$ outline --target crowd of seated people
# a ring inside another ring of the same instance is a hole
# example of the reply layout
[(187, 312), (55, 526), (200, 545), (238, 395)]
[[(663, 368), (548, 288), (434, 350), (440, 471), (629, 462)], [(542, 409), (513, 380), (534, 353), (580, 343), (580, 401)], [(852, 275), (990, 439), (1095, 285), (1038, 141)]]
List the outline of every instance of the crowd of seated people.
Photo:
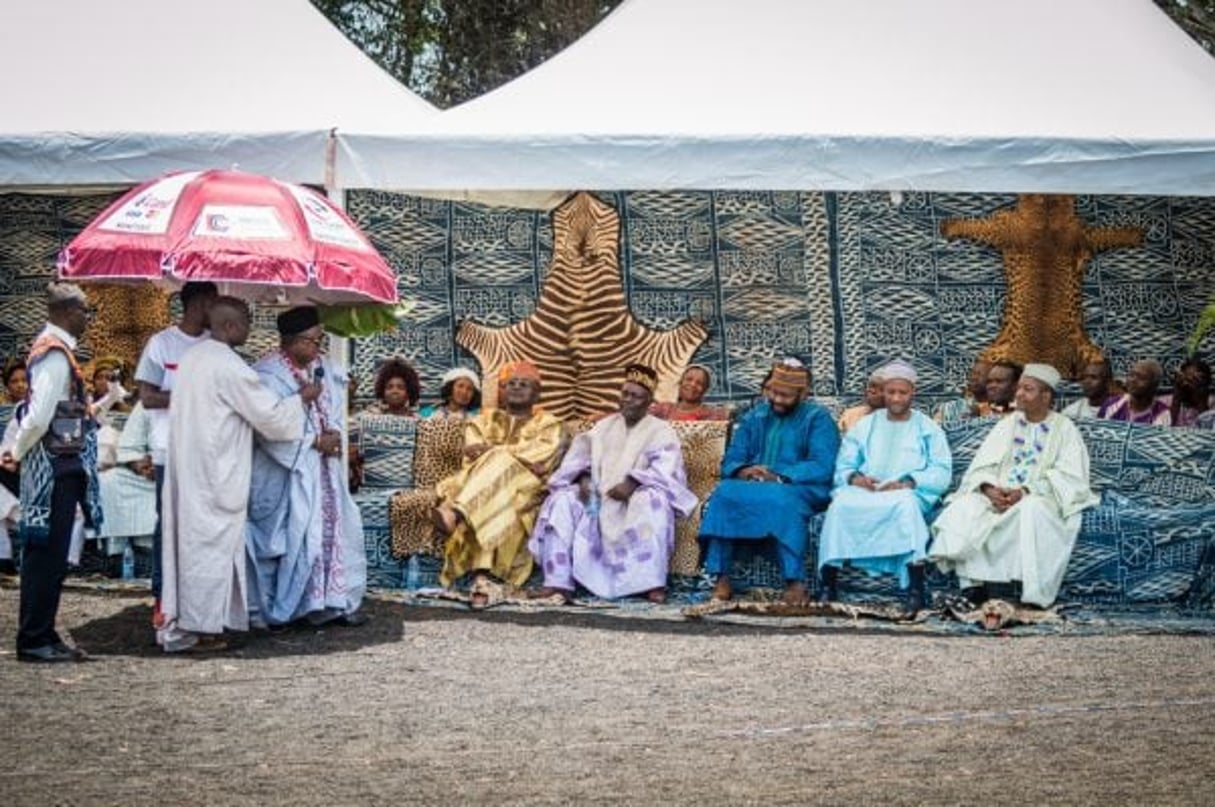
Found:
[[(781, 361), (765, 377), (762, 399), (738, 419), (723, 457), (720, 482), (708, 498), (700, 527), (705, 569), (714, 579), (713, 597), (728, 600), (734, 593), (730, 575), (737, 552), (769, 553), (785, 577), (784, 601), (798, 605), (810, 601), (806, 569), (810, 517), (828, 512), (818, 550), (823, 600), (837, 597), (836, 572), (844, 563), (877, 574), (895, 574), (906, 590), (909, 614), (922, 607), (924, 568), (929, 562), (955, 571), (974, 597), (987, 582), (1023, 581), (1026, 601), (1047, 606), (1054, 598), (1079, 527), (1079, 512), (1096, 502), (1087, 480), (1088, 455), (1073, 426), (1054, 410), (1060, 375), (1047, 365), (995, 363), (985, 393), (989, 405), (1008, 414), (986, 439), (960, 490), (946, 500), (946, 516), (930, 528), (926, 517), (947, 492), (953, 468), (941, 426), (913, 408), (917, 373), (909, 364), (895, 360), (873, 374), (874, 394), (845, 433), (810, 395), (809, 373), (800, 363)], [(542, 382), (535, 368), (525, 364), (499, 424), (468, 420), (464, 469), (441, 483), (434, 521), (445, 540), (442, 582), (448, 587), (471, 578), (470, 604), (485, 608), (508, 586), (522, 586), (536, 563), (544, 580), (531, 596), (567, 603), (579, 587), (598, 597), (640, 596), (662, 603), (675, 521), (699, 503), (686, 487), (679, 441), (654, 413), (655, 374), (644, 365), (627, 367), (618, 413), (598, 419), (561, 457), (559, 424), (546, 424), (531, 407)], [(1031, 524), (1056, 531), (1057, 552), (1030, 554), (1017, 538)]]
[[(1088, 418), (1127, 422), (1143, 425), (1215, 429), (1215, 395), (1212, 391), (1212, 376), (1209, 362), (1193, 355), (1179, 365), (1172, 379), (1172, 393), (1161, 394), (1165, 373), (1159, 362), (1149, 359), (1133, 362), (1127, 370), (1125, 383), (1115, 379), (1109, 362), (1099, 361), (1084, 364), (1078, 377), (1081, 396), (1066, 403), (1058, 402), (1061, 414), (1073, 419)], [(943, 423), (1010, 412), (1016, 410), (1015, 389), (1022, 367), (1012, 362), (976, 363), (975, 368), (987, 367), (987, 376), (980, 385), (973, 371), (964, 398), (943, 403), (934, 409), (934, 419)]]
[[(736, 553), (763, 545), (786, 575), (786, 602), (808, 601), (805, 567), (808, 519), (818, 512), (827, 512), (818, 550), (821, 598), (837, 597), (837, 571), (843, 565), (896, 576), (907, 591), (907, 611), (922, 607), (924, 569), (929, 563), (957, 574), (969, 597), (982, 598), (987, 583), (1020, 582), (1022, 600), (1045, 607), (1054, 599), (1079, 529), (1080, 512), (1097, 502), (1088, 481), (1088, 452), (1070, 419), (1096, 416), (1107, 404), (1139, 393), (1136, 371), (1120, 394), (1105, 362), (1085, 367), (1079, 379), (1083, 397), (1063, 407), (1061, 374), (1045, 364), (978, 361), (961, 402), (936, 409), (937, 419), (991, 417), (998, 422), (980, 448), (959, 489), (948, 495), (953, 463), (940, 426), (914, 408), (917, 375), (914, 368), (897, 360), (873, 371), (861, 402), (836, 425), (810, 395), (809, 372), (797, 361), (781, 361), (764, 378), (760, 400), (738, 416), (722, 463), (721, 481), (706, 502), (700, 528), (705, 570), (714, 577), (716, 598), (733, 597), (730, 569)], [(440, 485), (441, 503), (434, 520), (446, 543), (442, 582), (449, 586), (471, 579), (473, 607), (483, 607), (508, 586), (521, 586), (538, 564), (543, 583), (532, 596), (568, 603), (577, 588), (605, 598), (639, 595), (661, 603), (670, 548), (669, 523), (688, 511), (678, 444), (654, 420), (705, 417), (704, 393), (712, 383), (708, 371), (693, 365), (683, 372), (677, 401), (655, 404), (648, 368), (630, 366), (617, 414), (602, 417), (563, 454), (552, 438), (511, 441), (504, 435), (525, 433), (517, 427), (496, 430), (469, 421), (465, 469)], [(1186, 412), (1186, 423), (1198, 423), (1210, 409), (1210, 382), (1205, 362), (1184, 362), (1165, 405)], [(511, 419), (520, 425), (536, 418), (522, 392), (536, 393), (541, 381), (531, 367)], [(1025, 546), (1019, 538), (1030, 526), (1053, 531), (1052, 552)], [(637, 500), (653, 513), (642, 525), (629, 516)], [(942, 504), (945, 513), (930, 525), (927, 515)], [(493, 449), (501, 459), (495, 465), (480, 459)]]

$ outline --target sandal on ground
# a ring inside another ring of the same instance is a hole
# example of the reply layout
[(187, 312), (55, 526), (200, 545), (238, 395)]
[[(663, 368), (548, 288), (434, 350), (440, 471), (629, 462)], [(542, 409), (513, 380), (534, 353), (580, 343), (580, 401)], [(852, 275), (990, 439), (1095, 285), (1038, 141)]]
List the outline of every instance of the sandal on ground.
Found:
[(199, 636), (198, 641), (179, 651), (182, 655), (206, 655), (223, 652), (229, 649), (229, 643), (223, 636), (207, 634)]
[(567, 605), (571, 603), (573, 599), (573, 593), (568, 590), (547, 586), (532, 590), (527, 593), (528, 600), (540, 604)]

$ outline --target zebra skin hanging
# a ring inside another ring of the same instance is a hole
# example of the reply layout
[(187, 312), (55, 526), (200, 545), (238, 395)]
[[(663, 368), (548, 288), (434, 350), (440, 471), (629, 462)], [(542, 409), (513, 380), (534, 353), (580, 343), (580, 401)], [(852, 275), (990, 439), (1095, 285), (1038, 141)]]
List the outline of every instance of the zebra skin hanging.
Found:
[(527, 360), (539, 366), (543, 379), (540, 406), (560, 419), (583, 418), (616, 410), (625, 366), (635, 361), (654, 367), (659, 376), (658, 397), (673, 400), (680, 374), (708, 334), (704, 323), (688, 320), (669, 331), (652, 330), (635, 320), (628, 308), (619, 265), (620, 220), (616, 210), (587, 193), (577, 193), (553, 212), (554, 245), (552, 263), (534, 312), (527, 319), (507, 327), (493, 329), (471, 321), (462, 322), (455, 340), (477, 358), (489, 379), (505, 362)]

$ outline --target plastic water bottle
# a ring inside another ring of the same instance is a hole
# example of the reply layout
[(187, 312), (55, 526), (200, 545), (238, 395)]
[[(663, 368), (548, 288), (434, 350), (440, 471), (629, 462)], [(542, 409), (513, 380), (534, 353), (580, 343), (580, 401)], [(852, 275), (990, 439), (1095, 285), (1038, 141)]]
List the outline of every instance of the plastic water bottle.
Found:
[(405, 588), (409, 591), (417, 591), (421, 586), (420, 575), (420, 563), (417, 554), (412, 554), (408, 560), (405, 578)]
[(128, 581), (135, 579), (135, 556), (129, 540), (122, 554), (121, 571), (121, 580)]

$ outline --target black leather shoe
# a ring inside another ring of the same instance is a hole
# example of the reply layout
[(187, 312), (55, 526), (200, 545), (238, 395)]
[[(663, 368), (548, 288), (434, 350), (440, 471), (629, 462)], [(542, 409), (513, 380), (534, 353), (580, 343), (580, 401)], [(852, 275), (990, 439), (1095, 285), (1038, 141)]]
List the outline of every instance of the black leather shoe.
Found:
[(65, 646), (62, 650), (54, 645), (46, 645), (38, 648), (17, 650), (17, 661), (32, 663), (56, 663), (75, 662), (76, 656)]
[(344, 614), (333, 621), (336, 624), (345, 627), (358, 627), (366, 624), (369, 620), (368, 616), (358, 612)]

